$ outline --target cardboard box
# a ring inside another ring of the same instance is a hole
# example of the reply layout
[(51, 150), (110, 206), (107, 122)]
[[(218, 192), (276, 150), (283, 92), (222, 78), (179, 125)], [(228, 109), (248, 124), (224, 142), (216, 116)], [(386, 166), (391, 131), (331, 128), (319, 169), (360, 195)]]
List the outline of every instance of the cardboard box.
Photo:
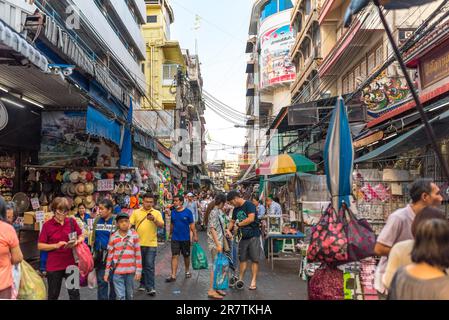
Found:
[(29, 212), (25, 212), (24, 215), (24, 224), (27, 225), (34, 225), (36, 223), (36, 219), (35, 212), (31, 211)]

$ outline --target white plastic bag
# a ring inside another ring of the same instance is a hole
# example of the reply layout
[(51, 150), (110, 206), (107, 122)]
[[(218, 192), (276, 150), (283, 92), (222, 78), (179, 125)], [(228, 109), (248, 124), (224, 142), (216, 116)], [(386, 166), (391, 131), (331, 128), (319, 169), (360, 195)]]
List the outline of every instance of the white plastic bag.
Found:
[(18, 265), (14, 265), (12, 270), (13, 280), (12, 300), (17, 300), (18, 292), (20, 287), (21, 275), (21, 271), (20, 264), (16, 264)]
[(89, 273), (88, 278), (88, 285), (89, 289), (96, 289), (98, 285), (97, 281), (96, 270), (94, 269), (93, 271)]

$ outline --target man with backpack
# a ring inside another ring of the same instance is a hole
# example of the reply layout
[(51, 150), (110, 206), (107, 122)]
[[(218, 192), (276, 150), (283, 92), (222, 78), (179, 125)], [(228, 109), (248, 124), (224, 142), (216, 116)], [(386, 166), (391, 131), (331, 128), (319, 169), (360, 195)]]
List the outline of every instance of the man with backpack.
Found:
[(99, 207), (99, 216), (95, 218), (93, 225), (92, 237), (91, 241), (98, 286), (97, 296), (99, 300), (116, 300), (116, 296), (113, 283), (113, 276), (111, 275), (109, 283), (103, 280), (105, 275), (108, 251), (108, 246), (111, 235), (115, 230), (115, 217), (113, 214), (113, 204), (111, 200), (105, 199), (100, 202)]
[[(239, 282), (242, 283), (247, 267), (247, 261), (252, 260), (252, 278), (250, 290), (257, 290), (257, 276), (259, 268), (259, 260), (261, 252), (260, 237), (260, 225), (258, 221), (254, 204), (249, 201), (244, 200), (237, 191), (231, 191), (227, 196), (227, 200), (234, 208), (233, 214), (227, 230), (227, 236), (232, 239), (232, 231), (236, 225), (238, 229), (237, 237), (241, 238), (239, 244), (239, 249), (240, 271)], [(240, 287), (237, 283), (236, 287)]]

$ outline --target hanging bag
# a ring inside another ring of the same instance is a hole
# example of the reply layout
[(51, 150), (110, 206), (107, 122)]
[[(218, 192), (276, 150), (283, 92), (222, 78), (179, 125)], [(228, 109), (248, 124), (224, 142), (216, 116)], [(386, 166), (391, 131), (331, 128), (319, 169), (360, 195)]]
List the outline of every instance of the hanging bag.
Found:
[(218, 253), (215, 261), (214, 268), (214, 279), (213, 286), (214, 290), (228, 290), (229, 288), (229, 262), (225, 255), (222, 253)]
[(374, 249), (376, 242), (376, 236), (369, 222), (365, 219), (357, 219), (352, 211), (345, 205), (343, 205), (342, 210), (344, 210), (346, 214), (345, 232), (346, 232), (348, 239), (348, 262), (359, 261), (369, 257), (375, 256)]
[(318, 270), (316, 270), (314, 274), (310, 279), (308, 283), (308, 288), (309, 300), (344, 300), (344, 278), (343, 271), (335, 267), (330, 266), (323, 263)]
[(206, 253), (200, 245), (199, 243), (194, 243), (192, 251), (192, 258), (191, 256), (192, 262), (192, 266), (194, 270), (197, 270), (208, 269), (208, 264), (207, 257)]
[(309, 262), (324, 262), (330, 264), (339, 264), (347, 262), (348, 258), (348, 239), (344, 228), (345, 222), (344, 211), (341, 210), (337, 213), (330, 205), (323, 214), (318, 224), (312, 227), (312, 237), (307, 254), (307, 258)]
[(47, 300), (47, 292), (45, 284), (43, 280), (30, 264), (23, 260), (20, 264), (20, 268), (21, 274), (20, 284), (17, 298), (20, 300)]

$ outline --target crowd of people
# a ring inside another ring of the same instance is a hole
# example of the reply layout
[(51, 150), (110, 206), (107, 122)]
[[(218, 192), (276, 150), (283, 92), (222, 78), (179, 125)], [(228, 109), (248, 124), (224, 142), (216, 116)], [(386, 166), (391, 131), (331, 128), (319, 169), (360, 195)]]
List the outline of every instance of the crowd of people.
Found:
[[(192, 278), (190, 262), (192, 243), (199, 242), (198, 230), (206, 230), (208, 253), (213, 262), (219, 253), (229, 253), (232, 265), (238, 265), (235, 287), (242, 290), (245, 286), (244, 280), (247, 269), (251, 269), (251, 279), (248, 290), (257, 290), (257, 279), (260, 260), (263, 256), (262, 240), (264, 221), (268, 215), (282, 216), (282, 207), (276, 199), (268, 197), (264, 205), (256, 194), (246, 201), (239, 191), (232, 191), (227, 194), (202, 193), (196, 196), (192, 193), (174, 196), (173, 203), (164, 208), (155, 209), (156, 199), (151, 193), (142, 195), (141, 207), (129, 215), (121, 210), (112, 199), (105, 199), (100, 202), (97, 210), (89, 213), (83, 204), (78, 206), (75, 215), (66, 198), (56, 198), (50, 207), (55, 216), (43, 225), (38, 242), (38, 248), (41, 252), (41, 270), (47, 279), (49, 300), (58, 300), (63, 283), (70, 275), (70, 267), (76, 264), (73, 248), (83, 243), (88, 244), (94, 260), (98, 300), (132, 300), (135, 292), (134, 283), (140, 283), (138, 290), (152, 296), (156, 296), (155, 267), (158, 250), (158, 229), (165, 228), (164, 214), (170, 216), (171, 269), (165, 281), (169, 283), (177, 281), (179, 265), (179, 256), (183, 255), (185, 278)], [(375, 255), (382, 257), (376, 271), (375, 285), (381, 299), (399, 300), (408, 299), (449, 299), (449, 223), (444, 212), (438, 209), (443, 201), (440, 188), (430, 180), (421, 179), (414, 182), (410, 189), (411, 204), (391, 214), (377, 240)], [(23, 258), (14, 222), (17, 215), (14, 204), (8, 204), (0, 197), (0, 299), (10, 299), (14, 292), (13, 269)], [(210, 268), (210, 284), (207, 294), (209, 299), (220, 300), (227, 296), (225, 291), (213, 289), (214, 273)], [(66, 286), (69, 298), (73, 300), (80, 300), (80, 289)]]

